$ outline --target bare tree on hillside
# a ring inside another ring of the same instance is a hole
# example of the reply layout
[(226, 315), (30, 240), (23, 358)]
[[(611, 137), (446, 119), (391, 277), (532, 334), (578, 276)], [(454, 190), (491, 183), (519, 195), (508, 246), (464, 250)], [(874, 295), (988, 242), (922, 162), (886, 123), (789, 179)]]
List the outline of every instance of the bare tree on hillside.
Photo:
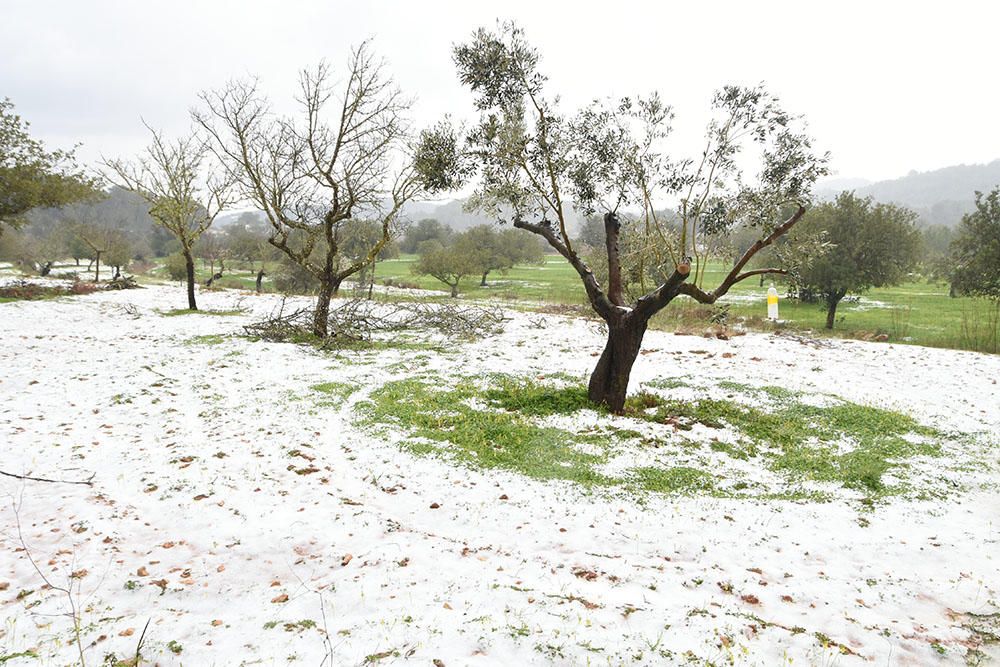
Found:
[(152, 143), (133, 162), (121, 159), (105, 160), (107, 178), (122, 187), (138, 194), (148, 203), (150, 216), (179, 241), (185, 262), (187, 286), (188, 308), (196, 311), (194, 247), (200, 237), (210, 228), (218, 214), (232, 203), (233, 185), (227, 172), (212, 166), (212, 153), (204, 138), (195, 131), (169, 142), (160, 132), (148, 127), (152, 135)]
[[(423, 191), (409, 146), (409, 126), (405, 116), (410, 104), (385, 71), (384, 65), (365, 43), (353, 50), (341, 83), (335, 86), (331, 69), (324, 63), (300, 74), (300, 116), (296, 119), (277, 117), (253, 80), (235, 81), (218, 90), (201, 94), (204, 108), (193, 113), (194, 118), (212, 137), (213, 147), (239, 186), (241, 196), (263, 211), (271, 227), (269, 242), (319, 282), (312, 333), (325, 338), (331, 301), (343, 281), (371, 263), (396, 232), (402, 206)], [(343, 251), (347, 223), (357, 217), (375, 221), (381, 232), (361, 256), (347, 257)]]

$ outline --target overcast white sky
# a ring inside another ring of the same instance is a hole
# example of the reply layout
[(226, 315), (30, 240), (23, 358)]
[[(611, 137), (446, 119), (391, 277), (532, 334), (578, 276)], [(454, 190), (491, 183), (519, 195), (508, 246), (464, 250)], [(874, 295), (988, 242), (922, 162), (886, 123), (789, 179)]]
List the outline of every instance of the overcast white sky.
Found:
[(568, 106), (601, 97), (658, 91), (677, 110), (677, 157), (692, 152), (703, 129), (710, 92), (722, 84), (766, 82), (791, 110), (805, 114), (820, 147), (831, 151), (837, 175), (878, 180), (960, 163), (981, 163), (1000, 158), (1000, 89), (998, 85), (1000, 3), (995, 0), (934, 2), (829, 1), (743, 2), (562, 2), (506, 0), (499, 2), (389, 1), (379, 2), (223, 0), (2, 0), (0, 7), (0, 96), (10, 97), (38, 135), (55, 148), (80, 143), (84, 161), (137, 152), (147, 141), (140, 117), (171, 132), (185, 128), (198, 91), (216, 86), (233, 77), (254, 73), (279, 107), (291, 101), (298, 70), (325, 58), (339, 66), (352, 45), (371, 35), (403, 88), (417, 97), (414, 118), (422, 126), (445, 114), (471, 116), (470, 97), (457, 84), (449, 48), (480, 26), (511, 18), (522, 25), (543, 56), (542, 67)]

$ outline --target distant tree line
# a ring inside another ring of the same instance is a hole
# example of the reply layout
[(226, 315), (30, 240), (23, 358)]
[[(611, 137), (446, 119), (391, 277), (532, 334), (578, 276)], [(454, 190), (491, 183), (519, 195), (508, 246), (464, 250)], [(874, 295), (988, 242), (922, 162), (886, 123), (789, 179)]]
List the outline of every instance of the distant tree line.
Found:
[[(372, 288), (375, 263), (403, 253), (418, 255), (412, 271), (441, 280), (455, 295), (470, 276), (486, 286), (489, 275), (541, 260), (543, 247), (564, 257), (579, 275), (592, 307), (609, 324), (609, 340), (590, 384), (591, 398), (618, 411), (648, 319), (679, 296), (712, 305), (739, 281), (778, 276), (798, 299), (823, 303), (830, 328), (843, 298), (918, 275), (949, 283), (952, 294), (999, 300), (998, 189), (977, 196), (957, 229), (920, 225), (913, 210), (847, 193), (821, 205), (812, 202), (812, 186), (826, 171), (827, 156), (815, 153), (793, 117), (764, 88), (725, 87), (714, 96), (707, 151), (700, 160), (673, 162), (655, 147), (668, 135), (673, 111), (655, 95), (587, 106), (568, 116), (561, 113), (537, 67), (539, 56), (516, 26), (505, 25), (496, 33), (482, 30), (454, 50), (455, 63), (482, 116), (470, 133), (443, 122), (413, 138), (408, 132), (408, 102), (365, 43), (354, 50), (341, 79), (324, 64), (301, 73), (298, 117), (277, 116), (251, 79), (203, 93), (191, 132), (170, 140), (151, 128), (151, 145), (132, 160), (106, 160), (102, 182), (77, 166), (72, 151), (49, 150), (35, 139), (8, 99), (0, 103), (0, 258), (46, 276), (60, 260), (87, 261), (87, 271), (117, 277), (133, 262), (164, 256), (170, 276), (187, 281), (189, 308), (195, 308), (195, 259), (206, 264), (210, 286), (234, 263), (253, 266), (258, 291), (269, 270), (276, 286), (317, 295), (314, 334), (323, 337), (330, 299), (349, 276)], [(407, 225), (403, 208), (426, 194), (459, 190), (474, 179), (477, 187), (467, 207), (513, 226), (502, 231), (485, 224), (458, 233), (430, 217)], [(767, 148), (762, 156), (765, 178), (751, 185), (734, 157), (749, 140)], [(237, 202), (257, 208), (224, 230), (212, 227), (220, 213)], [(732, 269), (712, 291), (704, 288), (709, 261), (730, 261)], [(661, 208), (664, 195), (678, 202), (672, 209)], [(576, 212), (587, 217), (574, 230)]]
[(431, 276), (450, 287), (451, 297), (458, 297), (460, 283), (468, 277), (478, 277), (480, 287), (486, 287), (489, 274), (494, 272), (505, 274), (516, 265), (541, 263), (544, 258), (543, 248), (536, 238), (520, 230), (509, 228), (500, 230), (490, 225), (478, 225), (460, 233), (454, 233), (425, 219), (414, 228), (414, 233), (403, 240), (412, 242), (418, 237), (416, 249), (420, 256), (412, 268), (414, 274)]

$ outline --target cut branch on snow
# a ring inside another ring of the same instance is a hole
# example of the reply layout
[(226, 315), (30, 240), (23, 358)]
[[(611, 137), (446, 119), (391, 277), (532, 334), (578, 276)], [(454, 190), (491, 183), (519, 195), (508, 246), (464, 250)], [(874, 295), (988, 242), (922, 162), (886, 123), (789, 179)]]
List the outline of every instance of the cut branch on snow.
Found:
[(0, 475), (16, 479), (48, 483), (61, 483), (79, 485), (85, 485), (92, 486), (97, 473), (92, 473), (86, 480), (72, 480), (56, 479), (32, 476), (27, 474), (21, 475), (0, 470)]

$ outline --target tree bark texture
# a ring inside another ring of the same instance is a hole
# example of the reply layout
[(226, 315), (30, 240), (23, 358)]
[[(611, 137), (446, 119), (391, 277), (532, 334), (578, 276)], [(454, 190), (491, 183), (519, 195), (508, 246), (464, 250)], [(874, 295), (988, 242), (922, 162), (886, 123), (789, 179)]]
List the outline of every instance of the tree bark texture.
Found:
[(184, 250), (183, 254), (185, 262), (187, 289), (188, 305), (189, 310), (198, 310), (195, 295), (195, 264), (194, 259), (191, 254), (190, 250)]
[(837, 291), (827, 297), (827, 306), (826, 329), (833, 330), (835, 322), (837, 307), (846, 294), (846, 292), (841, 291)]
[(612, 322), (608, 322), (608, 340), (589, 381), (588, 390), (588, 398), (595, 403), (606, 406), (611, 411), (619, 414), (623, 411), (632, 367), (638, 355), (647, 326), (647, 319), (628, 313), (616, 318)]

